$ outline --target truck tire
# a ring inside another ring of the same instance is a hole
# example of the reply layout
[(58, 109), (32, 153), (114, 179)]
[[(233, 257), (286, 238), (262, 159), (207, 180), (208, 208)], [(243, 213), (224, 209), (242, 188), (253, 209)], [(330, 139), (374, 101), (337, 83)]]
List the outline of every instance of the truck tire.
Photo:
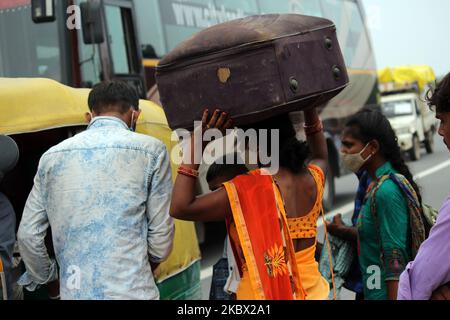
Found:
[(425, 142), (425, 147), (428, 154), (432, 154), (434, 151), (434, 132), (435, 131), (431, 130), (427, 132)]
[(413, 143), (413, 146), (409, 152), (409, 155), (412, 161), (416, 161), (420, 160), (421, 156), (421, 145), (419, 139), (417, 135), (414, 135), (412, 143)]
[(322, 204), (323, 204), (324, 211), (330, 211), (332, 210), (335, 199), (335, 177), (330, 167), (329, 169), (326, 178)]

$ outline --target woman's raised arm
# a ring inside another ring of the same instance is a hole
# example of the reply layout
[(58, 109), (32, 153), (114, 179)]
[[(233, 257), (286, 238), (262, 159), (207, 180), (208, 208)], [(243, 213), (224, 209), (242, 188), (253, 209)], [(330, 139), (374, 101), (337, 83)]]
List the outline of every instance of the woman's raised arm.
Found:
[[(179, 173), (176, 179), (173, 191), (170, 212), (171, 216), (177, 219), (193, 221), (217, 221), (224, 220), (231, 212), (227, 194), (224, 187), (216, 191), (202, 196), (196, 197), (195, 192), (195, 187), (198, 175), (198, 169), (200, 164), (195, 161), (196, 148), (201, 148), (202, 154), (205, 146), (203, 141), (196, 141), (193, 133), (190, 142), (190, 155), (184, 155), (183, 161), (178, 170)], [(209, 129), (218, 129), (223, 133), (232, 126), (232, 121), (226, 113), (216, 110), (209, 120), (209, 111), (205, 110), (202, 121), (202, 131)]]
[(326, 176), (328, 165), (328, 152), (327, 145), (325, 137), (323, 130), (323, 126), (316, 108), (314, 108), (304, 111), (305, 121), (305, 132), (308, 144), (312, 154), (312, 163), (320, 167)]

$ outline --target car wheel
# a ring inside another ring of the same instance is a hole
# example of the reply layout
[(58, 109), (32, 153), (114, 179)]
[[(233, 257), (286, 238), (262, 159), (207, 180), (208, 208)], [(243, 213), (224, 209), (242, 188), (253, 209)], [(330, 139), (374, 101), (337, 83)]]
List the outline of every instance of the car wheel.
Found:
[(434, 134), (432, 130), (430, 130), (427, 134), (426, 136), (425, 145), (426, 150), (428, 154), (432, 154), (434, 151)]
[(419, 160), (421, 156), (420, 149), (421, 148), (419, 138), (416, 136), (414, 136), (413, 139), (413, 146), (409, 153), (410, 157), (412, 161), (417, 161)]

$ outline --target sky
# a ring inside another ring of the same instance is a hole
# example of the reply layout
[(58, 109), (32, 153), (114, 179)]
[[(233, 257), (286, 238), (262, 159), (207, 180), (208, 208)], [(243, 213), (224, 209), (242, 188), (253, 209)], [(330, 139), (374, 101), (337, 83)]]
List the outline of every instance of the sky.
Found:
[(450, 0), (362, 0), (366, 12), (368, 25), (377, 62), (378, 69), (391, 66), (410, 64), (423, 64), (432, 66), (438, 77), (450, 72)]

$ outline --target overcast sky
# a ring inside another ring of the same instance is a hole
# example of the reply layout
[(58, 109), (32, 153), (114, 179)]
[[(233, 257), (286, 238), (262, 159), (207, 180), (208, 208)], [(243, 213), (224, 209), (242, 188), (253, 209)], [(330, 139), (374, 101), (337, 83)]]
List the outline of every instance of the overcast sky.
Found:
[(450, 0), (362, 0), (365, 7), (369, 27), (375, 52), (377, 63), (379, 69), (388, 66), (410, 64), (426, 64), (432, 66), (438, 76), (443, 75), (450, 72)]

